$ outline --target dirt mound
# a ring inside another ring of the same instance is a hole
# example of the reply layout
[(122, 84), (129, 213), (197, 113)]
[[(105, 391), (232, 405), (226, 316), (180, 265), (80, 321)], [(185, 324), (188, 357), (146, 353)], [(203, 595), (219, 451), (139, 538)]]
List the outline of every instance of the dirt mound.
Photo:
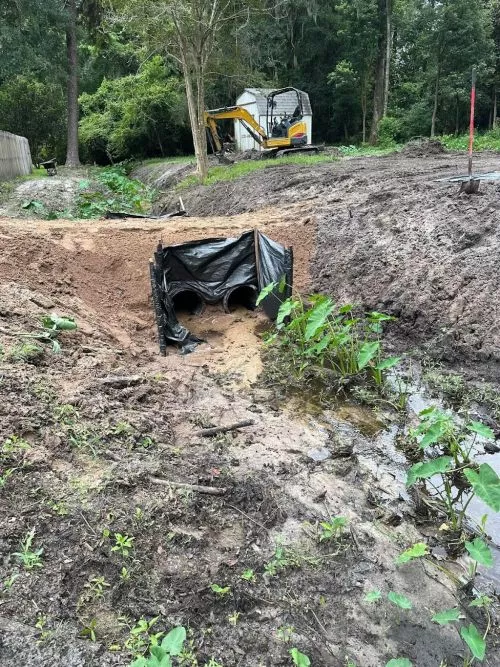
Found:
[(80, 185), (82, 177), (78, 176), (55, 176), (29, 180), (19, 183), (9, 196), (8, 200), (0, 209), (0, 215), (6, 215), (32, 217), (33, 213), (40, 214), (46, 211), (72, 211), (78, 194), (82, 191)]
[(169, 162), (163, 162), (140, 165), (134, 168), (130, 174), (130, 178), (138, 180), (155, 189), (162, 190), (174, 187), (181, 180), (195, 171), (195, 163), (182, 161), (167, 163)]
[(446, 150), (442, 143), (438, 140), (425, 138), (419, 138), (411, 141), (406, 144), (400, 152), (406, 157), (424, 157), (436, 155), (440, 155), (446, 153)]

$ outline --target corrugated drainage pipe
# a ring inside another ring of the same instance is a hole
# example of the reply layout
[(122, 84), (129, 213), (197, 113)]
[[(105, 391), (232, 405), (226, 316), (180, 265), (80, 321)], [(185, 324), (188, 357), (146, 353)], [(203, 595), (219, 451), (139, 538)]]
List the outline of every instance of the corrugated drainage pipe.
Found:
[(232, 288), (225, 293), (223, 300), (223, 307), (225, 312), (229, 313), (234, 311), (239, 305), (251, 310), (255, 309), (258, 292), (257, 287), (254, 285), (245, 284), (247, 285), (239, 285)]
[(179, 292), (174, 296), (172, 297), (174, 309), (176, 313), (184, 313), (198, 315), (202, 314), (205, 308), (205, 302), (200, 294), (199, 294), (193, 290), (184, 290)]

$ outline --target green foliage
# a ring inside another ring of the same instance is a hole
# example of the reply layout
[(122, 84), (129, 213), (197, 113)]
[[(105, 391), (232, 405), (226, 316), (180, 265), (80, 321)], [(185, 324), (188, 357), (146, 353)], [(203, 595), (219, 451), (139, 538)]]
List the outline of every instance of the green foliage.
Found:
[(129, 667), (172, 667), (172, 658), (180, 655), (183, 649), (186, 638), (186, 631), (184, 627), (179, 626), (172, 629), (163, 639), (160, 645), (150, 647), (150, 653), (149, 657), (138, 657)]
[(486, 650), (486, 642), (483, 637), (479, 632), (474, 624), (471, 624), (467, 627), (462, 627), (460, 633), (462, 638), (469, 648), (474, 658), (475, 658), (481, 661), (484, 659)]
[(228, 586), (222, 587), (217, 584), (213, 583), (210, 587), (213, 592), (218, 596), (216, 597), (222, 598), (226, 597), (231, 591), (231, 590), (230, 586)]
[(321, 369), (327, 369), (329, 380), (335, 378), (339, 386), (354, 382), (369, 382), (380, 388), (384, 386), (384, 371), (398, 363), (399, 359), (395, 356), (384, 360), (381, 339), (383, 322), (393, 320), (390, 316), (375, 312), (357, 316), (354, 312), (354, 306), (350, 304), (340, 306), (334, 303), (329, 297), (321, 295), (311, 295), (307, 304), (299, 297), (290, 297), (281, 304), (276, 321), (278, 336), (271, 339), (283, 364), (295, 377), (300, 379), (310, 373), (321, 374)]
[(389, 147), (396, 145), (405, 139), (403, 128), (403, 124), (401, 119), (388, 116), (383, 117), (378, 124), (378, 138), (380, 146)]
[(292, 648), (289, 650), (294, 666), (297, 667), (310, 667), (311, 664), (308, 656), (302, 653), (296, 648)]
[(168, 70), (161, 56), (154, 56), (142, 66), (137, 73), (119, 78), (103, 80), (96, 92), (81, 95), (82, 118), (80, 124), (80, 139), (87, 156), (102, 163), (111, 157), (115, 160), (120, 160), (125, 158), (167, 154), (180, 147), (185, 139), (185, 131), (186, 116), (182, 82)]
[(402, 594), (396, 592), (390, 591), (387, 596), (388, 600), (394, 604), (402, 609), (407, 610), (412, 609), (412, 603), (407, 597)]
[(135, 538), (125, 534), (115, 533), (114, 536), (115, 541), (115, 545), (111, 549), (112, 552), (117, 552), (121, 555), (125, 557), (129, 556), (130, 552), (133, 548), (133, 543)]
[(478, 563), (489, 567), (493, 566), (493, 555), (490, 549), (486, 543), (480, 538), (475, 538), (472, 542), (466, 541), (465, 546), (471, 557), (473, 559)]
[[(477, 465), (470, 459), (477, 436), (490, 439), (493, 435), (490, 429), (480, 422), (474, 421), (467, 422), (463, 425), (456, 423), (450, 414), (441, 411), (434, 407), (430, 407), (420, 412), (420, 425), (410, 431), (410, 436), (421, 449), (431, 448), (445, 454), (413, 465), (408, 472), (406, 485), (411, 486), (422, 480), (427, 480), (441, 500), (444, 506), (453, 530), (461, 530), (467, 506), (475, 494), (495, 511), (500, 511), (500, 479), (494, 470), (487, 464)], [(464, 502), (462, 497), (464, 488), (472, 488)], [(454, 492), (454, 484), (459, 486), (458, 493)]]
[(420, 558), (429, 554), (428, 545), (424, 543), (416, 543), (411, 547), (400, 554), (396, 559), (396, 564), (401, 564), (406, 563), (417, 558)]
[(416, 483), (416, 481), (423, 479), (427, 479), (435, 475), (444, 473), (449, 470), (452, 462), (452, 457), (448, 456), (441, 456), (426, 462), (419, 462), (411, 467), (407, 475), (407, 486), (411, 486)]
[(440, 625), (446, 625), (452, 622), (460, 620), (463, 616), (458, 608), (454, 608), (445, 610), (434, 615), (431, 620), (436, 623)]
[(373, 603), (378, 601), (381, 600), (382, 596), (381, 592), (378, 590), (371, 590), (373, 591), (369, 591), (365, 596), (363, 600), (369, 603)]
[(65, 126), (66, 106), (64, 86), (55, 81), (47, 82), (40, 81), (29, 75), (19, 75), (0, 85), (0, 117), (2, 121), (2, 130), (25, 136), (29, 141), (32, 158), (35, 162), (56, 157), (59, 161), (63, 159), (65, 144)]
[[(103, 217), (109, 211), (144, 213), (149, 209), (153, 196), (153, 191), (140, 182), (128, 177), (125, 166), (118, 165), (113, 167), (106, 167), (95, 172), (95, 178), (102, 189), (90, 189), (80, 192), (76, 206), (76, 217), (86, 219), (90, 218)], [(90, 184), (85, 184), (86, 188), (90, 188)]]
[(485, 463), (482, 463), (478, 472), (469, 468), (465, 469), (464, 473), (474, 490), (475, 494), (496, 512), (500, 512), (500, 480), (497, 474), (492, 467)]
[(392, 659), (387, 662), (385, 667), (413, 667), (413, 664), (409, 659), (405, 658), (395, 658), (397, 659)]
[(319, 529), (320, 527), (319, 540), (320, 542), (329, 541), (337, 539), (342, 533), (347, 523), (347, 518), (340, 516), (331, 518), (329, 521), (320, 522)]
[(41, 557), (43, 553), (43, 548), (32, 549), (33, 542), (35, 537), (35, 528), (33, 527), (26, 535), (20, 544), (20, 551), (13, 554), (16, 557), (26, 570), (31, 570), (35, 568), (42, 568), (42, 561)]

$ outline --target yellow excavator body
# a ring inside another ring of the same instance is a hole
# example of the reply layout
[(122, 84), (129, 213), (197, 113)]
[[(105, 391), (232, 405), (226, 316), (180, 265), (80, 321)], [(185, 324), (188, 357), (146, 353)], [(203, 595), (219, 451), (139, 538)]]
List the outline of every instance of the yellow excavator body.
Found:
[[(307, 126), (303, 119), (302, 101), (300, 92), (294, 88), (286, 88), (270, 92), (267, 98), (270, 111), (267, 116), (267, 131), (259, 125), (254, 118), (244, 106), (234, 106), (205, 111), (204, 117), (209, 139), (215, 154), (224, 160), (224, 152), (223, 143), (218, 132), (217, 123), (222, 120), (238, 120), (258, 144), (266, 151), (274, 155), (307, 151), (318, 152), (318, 147), (308, 145)], [(284, 114), (278, 116), (274, 110), (275, 105), (274, 97), (291, 91), (296, 92), (298, 103), (293, 115)]]

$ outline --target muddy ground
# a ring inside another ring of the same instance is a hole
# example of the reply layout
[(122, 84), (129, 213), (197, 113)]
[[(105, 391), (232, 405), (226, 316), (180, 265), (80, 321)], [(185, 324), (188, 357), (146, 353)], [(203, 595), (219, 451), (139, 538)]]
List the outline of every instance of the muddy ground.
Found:
[[(290, 666), (289, 648), (298, 647), (317, 666), (383, 667), (390, 658), (408, 657), (416, 667), (461, 666), (465, 649), (456, 629), (431, 623), (431, 614), (456, 605), (484, 631), (486, 620), (479, 610), (472, 614), (453, 581), (465, 571), (463, 562), (444, 562), (442, 554), (398, 567), (393, 560), (404, 549), (423, 538), (433, 544), (432, 532), (419, 527), (403, 483), (407, 462), (386, 437), (402, 428), (395, 414), (346, 404), (324, 410), (306, 409), (303, 403), (284, 399), (260, 382), (262, 333), (269, 325), (259, 311), (227, 315), (214, 307), (186, 324), (208, 341), (189, 356), (158, 356), (149, 292), (147, 261), (159, 238), (171, 243), (214, 234), (224, 236), (257, 226), (279, 242), (294, 245), (297, 289), (306, 291), (319, 284), (340, 298), (357, 298), (370, 305), (384, 304), (399, 279), (402, 298), (407, 293), (431, 313), (414, 338), (404, 311), (400, 342), (430, 341), (449, 316), (434, 292), (417, 294), (413, 272), (428, 255), (427, 271), (452, 271), (443, 258), (473, 262), (493, 298), (498, 289), (482, 242), (457, 251), (448, 240), (469, 214), (483, 231), (479, 206), (494, 208), (496, 185), (486, 186), (478, 200), (456, 199), (450, 186), (426, 183), (430, 174), (450, 172), (457, 157), (422, 159), (395, 157), (321, 165), (308, 170), (272, 169), (245, 179), (249, 204), (243, 209), (243, 183), (228, 183), (184, 194), (187, 209), (213, 217), (121, 222), (77, 222), (4, 219), (0, 221), (0, 393), (0, 445), (16, 434), (24, 444), (3, 449), (0, 470), (5, 482), (0, 491), (0, 664), (4, 667), (129, 665), (134, 654), (149, 644), (146, 634), (133, 631), (140, 619), (158, 618), (150, 634), (181, 624), (189, 629), (189, 647), (181, 665), (205, 665), (212, 658), (225, 667)], [(80, 328), (61, 335), (62, 353), (27, 351), (16, 332), (34, 330), (46, 312), (73, 315)], [(404, 612), (386, 600), (373, 606), (362, 600), (373, 589), (403, 593), (414, 603), (412, 609)], [(337, 539), (319, 542), (319, 522), (338, 515), (348, 518), (347, 530)], [(34, 529), (33, 550), (42, 549), (38, 565), (27, 571), (19, 560), (20, 542)], [(249, 419), (255, 423), (238, 431), (209, 438), (199, 435), (200, 429)], [(500, 658), (495, 623), (485, 665), (498, 665)], [(222, 495), (208, 495), (166, 482), (216, 487)], [(473, 360), (472, 349), (447, 343), (447, 353)], [(134, 538), (128, 554), (115, 550), (117, 534)], [(358, 254), (384, 239), (377, 251), (387, 263)], [(389, 194), (386, 205), (375, 197), (375, 177)], [(398, 233), (384, 206), (404, 217)], [(490, 230), (482, 232), (491, 245), (497, 241), (490, 211)], [(360, 277), (346, 260), (349, 255), (367, 271)], [(402, 273), (387, 281), (383, 272), (394, 266)], [(478, 328), (486, 344), (492, 345), (492, 332)], [(482, 157), (481, 167), (491, 169), (494, 157)], [(486, 309), (476, 321), (485, 323), (494, 313)], [(482, 294), (469, 292), (476, 308)], [(405, 191), (408, 212), (397, 198)], [(322, 447), (328, 458), (315, 462)], [(425, 231), (426, 253), (418, 242)], [(230, 590), (215, 594), (213, 584)], [(358, 233), (347, 230), (350, 219)]]
[[(356, 158), (311, 166), (283, 165), (255, 172), (244, 178), (207, 187), (200, 186), (182, 194), (186, 208), (194, 215), (233, 215), (274, 205), (286, 211), (299, 225), (310, 217), (316, 225), (316, 250), (312, 268), (313, 288), (331, 293), (341, 301), (351, 301), (396, 314), (400, 321), (396, 331), (404, 346), (425, 345), (429, 352), (448, 363), (465, 363), (493, 379), (498, 378), (500, 358), (499, 302), (500, 296), (497, 261), (500, 250), (500, 182), (483, 182), (478, 197), (458, 196), (459, 184), (438, 181), (465, 173), (467, 160), (460, 153), (442, 154), (432, 150), (424, 157), (421, 146), (403, 153), (374, 158)], [(475, 155), (474, 166), (478, 173), (494, 171), (500, 162), (497, 153)], [(160, 201), (160, 206), (172, 206), (176, 195), (173, 191)]]

